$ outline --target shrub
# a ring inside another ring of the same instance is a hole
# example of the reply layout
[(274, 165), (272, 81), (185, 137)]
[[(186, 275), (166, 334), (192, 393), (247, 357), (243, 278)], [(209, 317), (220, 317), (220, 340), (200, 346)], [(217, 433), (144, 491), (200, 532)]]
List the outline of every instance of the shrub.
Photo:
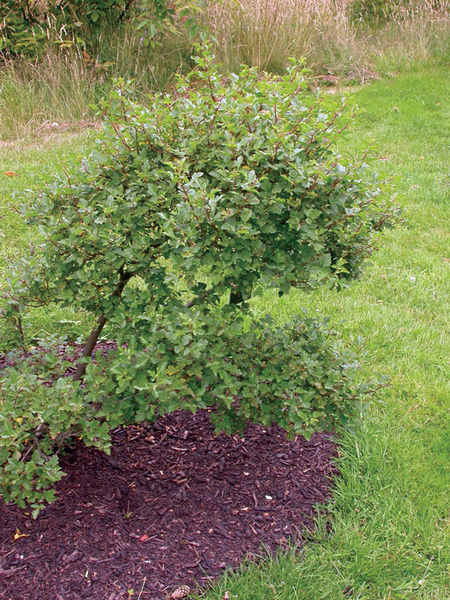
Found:
[[(365, 258), (372, 252), (374, 232), (392, 222), (393, 212), (376, 181), (369, 178), (365, 164), (350, 164), (333, 152), (333, 144), (350, 120), (344, 105), (329, 113), (320, 98), (305, 90), (304, 72), (294, 65), (283, 77), (260, 76), (255, 70), (243, 66), (239, 73), (222, 76), (207, 51), (197, 59), (197, 69), (185, 78), (179, 78), (174, 93), (154, 96), (146, 108), (129, 100), (122, 84), (102, 106), (106, 121), (97, 147), (74, 174), (55, 180), (21, 209), (28, 224), (40, 227), (41, 239), (33, 254), (22, 259), (13, 271), (0, 306), (5, 325), (26, 350), (28, 342), (22, 316), (33, 306), (54, 303), (87, 311), (97, 318), (72, 376), (64, 378), (53, 353), (46, 353), (44, 363), (33, 355), (2, 374), (0, 422), (2, 493), (6, 499), (31, 503), (36, 511), (51, 494), (50, 487), (60, 476), (55, 455), (71, 436), (107, 450), (110, 428), (149, 419), (182, 408), (193, 411), (214, 405), (213, 419), (219, 431), (241, 430), (249, 420), (264, 423), (279, 422), (289, 433), (309, 435), (315, 430), (346, 422), (364, 391), (352, 382), (352, 361), (338, 350), (324, 327), (303, 317), (283, 328), (253, 316), (250, 299), (264, 288), (275, 288), (281, 295), (293, 287), (308, 289), (324, 284), (340, 284), (359, 275)], [(106, 324), (118, 348), (91, 361), (93, 349)]]
[(47, 49), (49, 41), (64, 48), (72, 45), (81, 46), (90, 50), (97, 45), (99, 35), (103, 31), (119, 27), (122, 23), (136, 18), (136, 26), (142, 29), (142, 36), (151, 39), (156, 33), (160, 25), (167, 20), (172, 21), (177, 16), (184, 19), (189, 30), (196, 31), (197, 26), (195, 18), (202, 5), (202, 0), (176, 0), (172, 2), (161, 0), (43, 0), (36, 1), (23, 0), (0, 0), (0, 53), (7, 57), (16, 55), (37, 56)]

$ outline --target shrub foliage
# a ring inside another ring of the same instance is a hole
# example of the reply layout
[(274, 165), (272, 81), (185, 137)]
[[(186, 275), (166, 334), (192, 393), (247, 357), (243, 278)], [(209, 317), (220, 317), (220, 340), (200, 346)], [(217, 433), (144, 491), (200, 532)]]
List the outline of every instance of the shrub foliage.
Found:
[[(4, 326), (26, 352), (14, 359), (17, 365), (0, 373), (0, 490), (6, 500), (31, 504), (36, 514), (45, 500), (53, 500), (52, 484), (63, 476), (56, 455), (74, 437), (108, 451), (109, 431), (119, 425), (148, 420), (180, 408), (192, 411), (210, 406), (217, 429), (229, 432), (243, 429), (248, 421), (280, 424), (288, 433), (310, 435), (314, 430), (335, 427), (347, 421), (365, 390), (353, 382), (354, 359), (338, 348), (326, 326), (302, 316), (286, 326), (275, 325), (268, 317), (256, 317), (252, 311), (252, 297), (269, 287), (283, 294), (293, 287), (308, 289), (325, 284), (339, 284), (359, 275), (364, 261), (374, 248), (374, 233), (392, 221), (393, 211), (364, 163), (351, 164), (337, 155), (333, 145), (352, 117), (342, 103), (336, 111), (327, 111), (319, 97), (305, 90), (304, 72), (294, 65), (283, 77), (262, 76), (246, 66), (239, 73), (223, 76), (206, 51), (197, 60), (197, 67), (189, 76), (178, 79), (174, 93), (153, 96), (146, 107), (130, 101), (123, 83), (102, 106), (105, 128), (94, 151), (72, 175), (58, 178), (26, 202), (21, 210), (27, 223), (41, 231), (40, 243), (14, 267), (0, 304)], [(47, 347), (30, 350), (23, 318), (34, 306), (53, 305), (74, 307), (93, 315), (94, 323), (75, 367)], [(93, 349), (105, 326), (116, 348), (92, 359)]]
[(135, 25), (142, 30), (142, 37), (150, 41), (163, 23), (168, 24), (176, 18), (182, 18), (189, 32), (195, 33), (197, 29), (196, 16), (203, 6), (203, 0), (175, 0), (171, 2), (167, 0), (0, 0), (0, 56), (8, 57), (22, 55), (34, 57), (46, 50), (50, 42), (63, 48), (75, 46), (90, 50), (98, 44), (98, 36), (101, 31), (107, 31), (131, 20), (135, 20)]

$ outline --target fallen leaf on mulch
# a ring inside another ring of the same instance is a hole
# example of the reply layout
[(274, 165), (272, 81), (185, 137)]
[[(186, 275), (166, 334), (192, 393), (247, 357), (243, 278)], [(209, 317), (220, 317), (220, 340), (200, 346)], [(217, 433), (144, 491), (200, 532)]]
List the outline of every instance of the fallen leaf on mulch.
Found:
[(13, 537), (14, 540), (17, 540), (23, 537), (29, 537), (29, 534), (20, 533), (19, 529), (16, 528), (16, 532)]

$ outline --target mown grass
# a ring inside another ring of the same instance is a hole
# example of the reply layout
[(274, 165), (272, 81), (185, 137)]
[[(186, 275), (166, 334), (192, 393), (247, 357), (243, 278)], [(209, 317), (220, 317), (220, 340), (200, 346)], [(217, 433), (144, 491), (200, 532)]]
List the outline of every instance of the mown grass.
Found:
[[(450, 542), (448, 516), (450, 428), (448, 413), (450, 403), (449, 372), (450, 341), (448, 333), (450, 265), (450, 210), (447, 172), (449, 161), (448, 133), (449, 114), (447, 73), (444, 69), (418, 70), (392, 79), (378, 81), (356, 91), (354, 100), (362, 107), (356, 126), (343, 142), (342, 152), (358, 155), (370, 144), (376, 156), (377, 169), (392, 178), (406, 221), (379, 240), (380, 248), (362, 279), (342, 292), (323, 290), (307, 295), (296, 291), (281, 299), (268, 294), (256, 305), (256, 311), (269, 312), (283, 322), (304, 307), (321, 315), (328, 314), (347, 344), (356, 348), (362, 343), (366, 353), (362, 375), (367, 378), (386, 373), (391, 377), (391, 387), (379, 394), (360, 423), (342, 435), (341, 477), (335, 483), (334, 499), (326, 516), (332, 527), (328, 530), (323, 516), (300, 558), (295, 552), (244, 566), (242, 572), (223, 577), (213, 589), (204, 594), (204, 600), (221, 600), (228, 591), (230, 600), (410, 600), (442, 600), (450, 596), (448, 572)], [(13, 191), (31, 187), (42, 173), (48, 174), (75, 160), (90, 137), (86, 135), (50, 138), (29, 148), (0, 147), (0, 175), (2, 186), (0, 206), (5, 205)], [(0, 240), (0, 279), (6, 272), (10, 261), (31, 240), (12, 212), (1, 223), (5, 237)], [(35, 331), (60, 331), (62, 315), (36, 315)], [(63, 326), (74, 335), (79, 328), (71, 324)], [(3, 176), (5, 170), (17, 171), (18, 177)], [(80, 321), (79, 315), (72, 315), (72, 321)]]

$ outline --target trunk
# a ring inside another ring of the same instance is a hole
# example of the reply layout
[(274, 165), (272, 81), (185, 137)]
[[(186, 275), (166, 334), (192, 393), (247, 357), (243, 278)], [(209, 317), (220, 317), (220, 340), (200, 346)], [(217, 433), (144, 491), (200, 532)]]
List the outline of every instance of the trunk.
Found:
[[(92, 353), (98, 339), (102, 330), (107, 321), (107, 320), (103, 315), (98, 318), (97, 322), (97, 326), (92, 330), (86, 343), (84, 346), (81, 356), (82, 359), (89, 357)], [(84, 376), (86, 369), (86, 362), (82, 361), (77, 363), (76, 371), (73, 377), (74, 381), (80, 380)]]
[[(81, 360), (91, 356), (100, 335), (108, 319), (104, 315), (100, 315), (97, 320), (97, 325), (92, 330), (84, 347), (81, 356)], [(120, 279), (116, 289), (111, 295), (120, 297), (126, 285), (133, 275), (132, 273), (124, 273), (123, 268), (120, 271)], [(85, 373), (87, 364), (85, 360), (82, 360), (77, 364), (75, 373), (73, 377), (75, 381), (82, 379)]]

